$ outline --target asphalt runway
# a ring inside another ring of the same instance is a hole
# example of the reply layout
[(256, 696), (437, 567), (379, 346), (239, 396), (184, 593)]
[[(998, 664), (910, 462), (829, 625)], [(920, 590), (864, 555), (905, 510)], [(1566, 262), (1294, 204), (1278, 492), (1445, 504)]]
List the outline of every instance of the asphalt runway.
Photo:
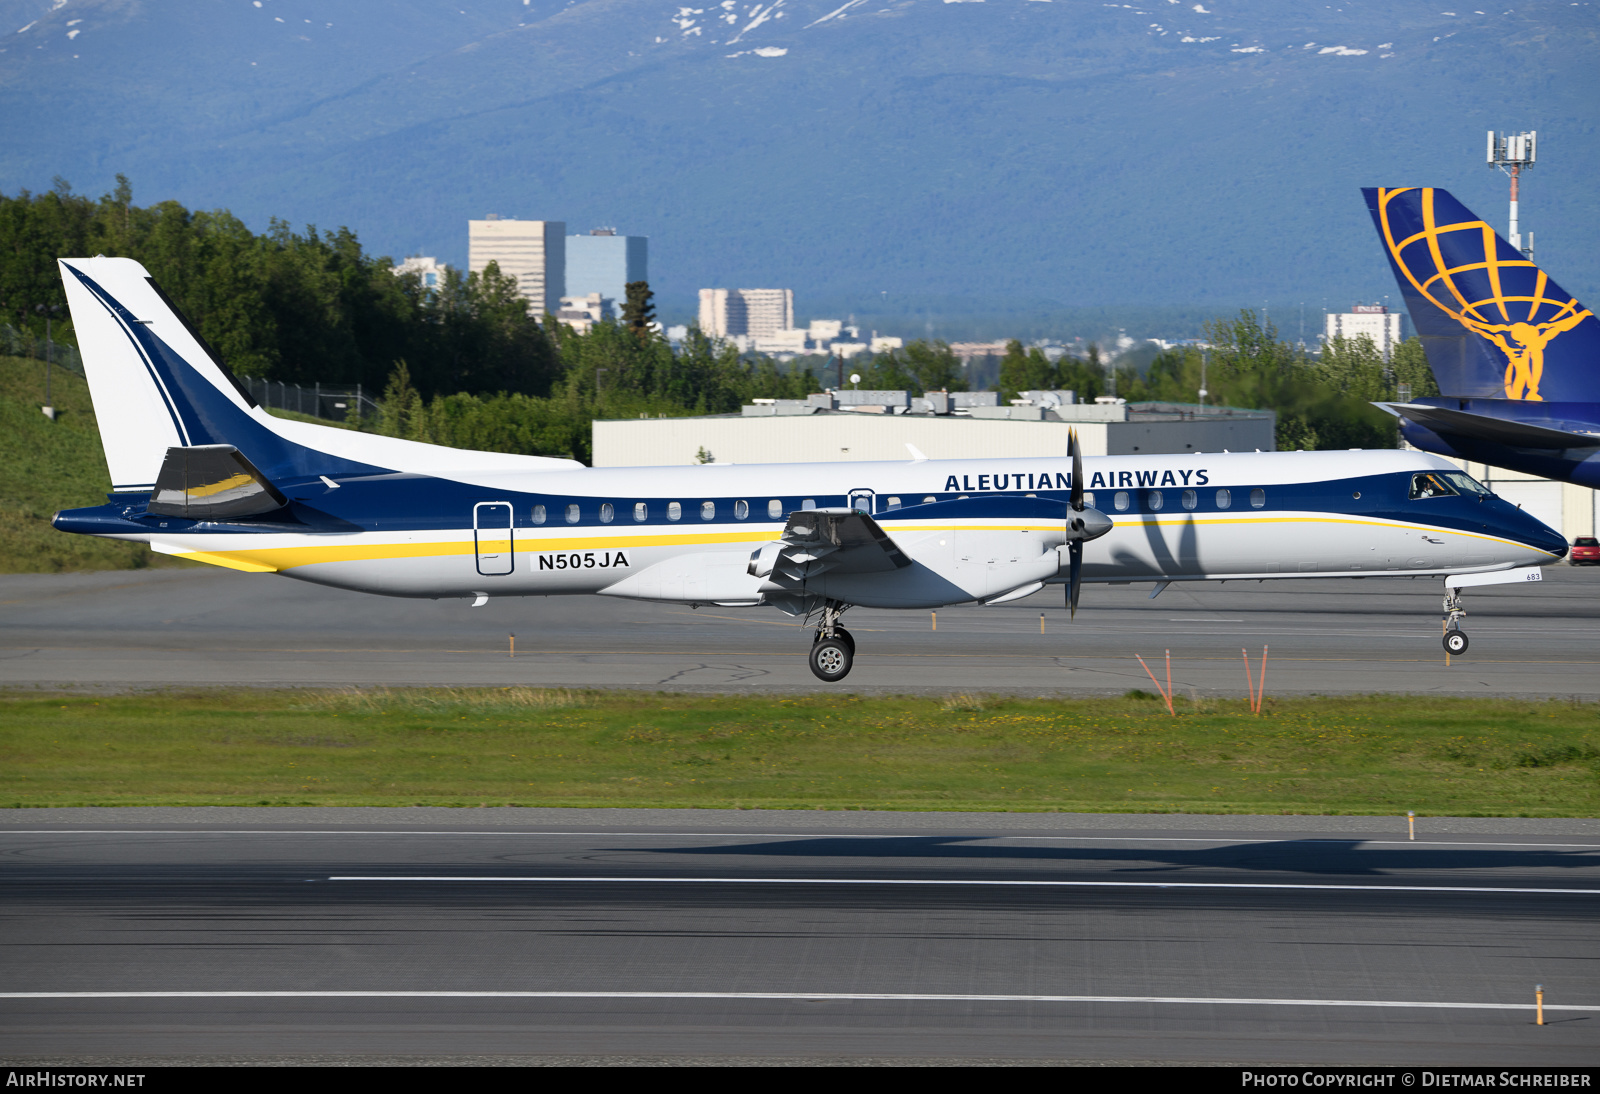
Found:
[(805, 666), (810, 632), (772, 609), (691, 608), (596, 597), (496, 599), (475, 610), (462, 600), (416, 601), (348, 593), (279, 577), (210, 569), (0, 577), (0, 686), (61, 685), (115, 688), (205, 684), (274, 686), (467, 685), (700, 690), (845, 690), (863, 694), (971, 691), (1030, 694), (1117, 693), (1149, 684), (1134, 655), (1150, 661), (1171, 649), (1178, 694), (1244, 694), (1241, 648), (1269, 648), (1269, 693), (1418, 693), (1597, 697), (1600, 687), (1600, 569), (1547, 567), (1543, 583), (1467, 590), (1469, 652), (1447, 664), (1440, 642), (1441, 582), (1432, 578), (1174, 584), (1153, 601), (1149, 585), (1086, 587), (1077, 620), (1068, 622), (1059, 586), (1007, 606), (950, 608), (931, 613), (852, 609), (844, 619), (859, 647), (854, 673), (841, 685), (821, 685)]
[[(0, 827), (0, 1059), (11, 1062), (96, 1058), (481, 1059), (912, 1060), (1579, 1066), (1600, 1064), (1595, 910), (1600, 899), (1600, 841), (1593, 821), (1430, 821), (1414, 843), (1396, 818), (1126, 818), (556, 810), (162, 810), (19, 810)], [(1533, 984), (1545, 984), (1547, 1025), (1534, 1025)]]

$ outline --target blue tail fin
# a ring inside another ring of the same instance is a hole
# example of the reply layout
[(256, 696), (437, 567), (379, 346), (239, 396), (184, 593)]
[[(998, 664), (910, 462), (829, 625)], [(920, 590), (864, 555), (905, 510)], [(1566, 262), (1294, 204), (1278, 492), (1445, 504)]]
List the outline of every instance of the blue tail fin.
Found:
[(1387, 256), (1442, 393), (1448, 396), (1559, 402), (1600, 402), (1600, 320), (1446, 191), (1438, 188), (1370, 188), (1362, 190)]

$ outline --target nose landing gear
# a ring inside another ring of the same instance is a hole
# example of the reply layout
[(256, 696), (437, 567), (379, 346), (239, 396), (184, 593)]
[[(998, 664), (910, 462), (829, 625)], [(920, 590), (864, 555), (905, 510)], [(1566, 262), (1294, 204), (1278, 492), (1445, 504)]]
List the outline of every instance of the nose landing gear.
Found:
[(829, 600), (822, 610), (822, 618), (818, 625), (809, 658), (809, 665), (814, 675), (826, 682), (836, 682), (847, 676), (853, 665), (855, 642), (850, 633), (838, 624), (839, 618), (849, 605)]
[(1460, 621), (1467, 615), (1461, 601), (1460, 589), (1447, 589), (1443, 603), (1444, 621), (1443, 645), (1447, 653), (1457, 655), (1465, 653), (1469, 644), (1467, 636), (1460, 628)]

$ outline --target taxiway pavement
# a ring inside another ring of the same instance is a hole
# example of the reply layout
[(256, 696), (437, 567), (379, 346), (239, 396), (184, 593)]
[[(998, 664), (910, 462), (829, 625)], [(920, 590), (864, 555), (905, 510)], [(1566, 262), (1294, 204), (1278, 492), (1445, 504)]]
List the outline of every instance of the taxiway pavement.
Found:
[(0, 575), (0, 685), (123, 687), (213, 684), (271, 686), (468, 685), (697, 690), (845, 690), (861, 693), (919, 693), (965, 690), (1028, 694), (1117, 693), (1149, 683), (1134, 657), (1158, 658), (1171, 649), (1178, 693), (1244, 694), (1241, 648), (1269, 647), (1268, 690), (1275, 693), (1415, 693), (1597, 697), (1600, 688), (1600, 569), (1547, 567), (1543, 583), (1467, 590), (1469, 652), (1448, 662), (1440, 644), (1441, 582), (1432, 578), (1174, 584), (1152, 601), (1150, 584), (1086, 587), (1077, 621), (1069, 621), (1057, 586), (1011, 605), (949, 608), (933, 613), (852, 609), (844, 619), (859, 643), (855, 670), (843, 685), (822, 685), (806, 668), (809, 631), (771, 609), (690, 608), (595, 597), (493, 599), (477, 610), (461, 600), (402, 600), (334, 590), (275, 576), (193, 569), (70, 575)]
[[(0, 826), (0, 1058), (9, 1061), (103, 1057), (409, 1058), (1010, 1059), (1288, 1064), (1590, 1065), (1600, 1062), (1593, 925), (1600, 894), (1600, 840), (1593, 821), (1429, 821), (1412, 843), (1397, 818), (1200, 818), (530, 810), (123, 810), (18, 810)], [(1533, 1024), (1533, 984), (1545, 984), (1548, 1025)]]

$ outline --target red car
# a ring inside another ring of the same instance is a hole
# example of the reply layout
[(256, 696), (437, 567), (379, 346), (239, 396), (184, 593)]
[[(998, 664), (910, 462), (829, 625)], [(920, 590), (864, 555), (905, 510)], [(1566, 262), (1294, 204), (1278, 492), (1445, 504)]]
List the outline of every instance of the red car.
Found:
[(1600, 565), (1600, 543), (1595, 536), (1580, 536), (1575, 539), (1569, 556), (1570, 565)]

